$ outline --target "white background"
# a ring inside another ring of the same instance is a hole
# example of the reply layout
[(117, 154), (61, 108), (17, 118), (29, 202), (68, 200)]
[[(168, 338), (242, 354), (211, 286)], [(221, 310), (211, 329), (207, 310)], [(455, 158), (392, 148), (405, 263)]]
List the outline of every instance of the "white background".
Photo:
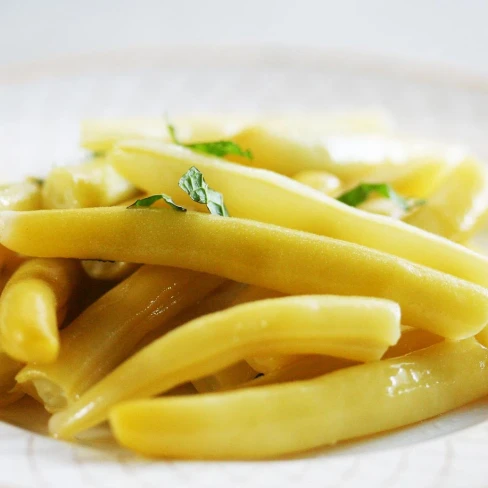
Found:
[(442, 63), (476, 74), (488, 75), (488, 0), (196, 0), (0, 0), (0, 65), (46, 59), (64, 55), (123, 49), (131, 47), (186, 44), (239, 45), (271, 44), (276, 45), (321, 47), (331, 50), (344, 50), (429, 63)]

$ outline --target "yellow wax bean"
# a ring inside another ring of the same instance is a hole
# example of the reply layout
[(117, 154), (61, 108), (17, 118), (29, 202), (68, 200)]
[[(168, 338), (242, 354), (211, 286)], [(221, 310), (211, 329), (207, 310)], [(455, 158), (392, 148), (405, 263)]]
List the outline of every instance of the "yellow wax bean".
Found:
[(301, 355), (284, 355), (274, 356), (264, 355), (262, 356), (246, 358), (246, 360), (251, 367), (256, 371), (266, 374), (283, 368), (296, 362), (302, 359), (304, 357)]
[[(173, 328), (197, 317), (225, 309), (231, 306), (269, 298), (275, 298), (283, 295), (278, 292), (234, 282), (228, 282), (190, 309), (185, 311), (175, 318), (175, 324)], [(267, 356), (262, 358), (246, 358), (247, 362), (243, 361), (222, 370), (212, 375), (194, 380), (192, 383), (199, 392), (215, 391), (245, 382), (255, 377), (257, 370), (252, 367), (254, 360), (258, 364), (264, 363), (266, 367), (270, 360)], [(139, 347), (144, 347), (167, 332), (166, 328), (163, 332), (158, 329), (143, 338)], [(276, 362), (287, 362), (288, 355), (270, 359)]]
[(0, 273), (2, 272), (5, 265), (11, 253), (11, 251), (4, 247), (5, 246), (0, 245)]
[(272, 298), (276, 298), (283, 297), (284, 294), (274, 290), (258, 287), (260, 286), (245, 286), (233, 299), (232, 304), (233, 306), (254, 301)]
[(357, 362), (345, 359), (327, 356), (311, 355), (298, 357), (296, 361), (291, 363), (285, 364), (281, 367), (266, 373), (264, 375), (242, 384), (225, 388), (225, 390), (235, 390), (235, 389), (255, 387), (301, 380), (312, 379), (335, 370), (358, 364)]
[(110, 423), (116, 439), (124, 446), (150, 456), (205, 459), (210, 458), (227, 459), (267, 458), (298, 452), (341, 441), (398, 428), (433, 417), (488, 395), (488, 351), (472, 338), (458, 343), (445, 342), (400, 358), (346, 368), (311, 380), (271, 386), (198, 396), (132, 401), (117, 406), (110, 412)]
[(138, 351), (161, 337), (171, 330), (187, 322), (203, 315), (225, 309), (233, 303), (235, 296), (237, 296), (242, 288), (248, 286), (243, 284), (225, 280), (222, 284), (208, 294), (195, 302), (191, 307), (185, 308), (182, 312), (178, 314), (168, 323), (164, 323), (160, 326), (155, 328), (145, 335), (136, 347)]
[[(128, 139), (150, 139), (171, 141), (170, 135), (168, 131), (168, 122), (161, 116), (160, 118), (98, 119), (86, 120), (81, 123), (81, 145), (85, 148), (97, 152), (104, 152), (110, 150), (118, 141)], [(214, 141), (228, 138), (236, 133), (253, 120), (253, 116), (234, 117), (226, 115), (214, 115), (178, 117), (172, 118), (171, 123), (176, 127), (178, 139), (185, 142)]]
[(488, 347), (488, 326), (487, 326), (476, 336), (477, 340), (486, 347)]
[(317, 190), (327, 195), (336, 196), (341, 193), (342, 185), (341, 180), (336, 176), (325, 171), (311, 170), (306, 170), (298, 173), (293, 176), (293, 179), (299, 182)]
[[(355, 365), (353, 361), (337, 358), (321, 356), (282, 356), (275, 358), (269, 358), (265, 368), (260, 368), (261, 363), (248, 361), (256, 370), (264, 373), (265, 375), (241, 385), (236, 385), (236, 387), (252, 387), (265, 385), (313, 378), (334, 370)], [(388, 358), (398, 357), (435, 344), (443, 340), (444, 338), (420, 329), (408, 328), (402, 334), (398, 342), (389, 348), (383, 356), (383, 359)], [(235, 389), (229, 387), (225, 389)]]
[(2, 347), (8, 355), (19, 361), (25, 362), (48, 363), (55, 361), (59, 352), (59, 335), (58, 328), (62, 323), (66, 311), (67, 303), (79, 281), (80, 275), (79, 265), (76, 261), (59, 259), (33, 259), (22, 264), (14, 273), (8, 282), (0, 298), (0, 333)]
[(42, 208), (41, 185), (40, 183), (33, 179), (28, 179), (23, 182), (0, 186), (0, 210), (15, 210), (19, 211), (28, 210), (36, 210)]
[(84, 394), (77, 402), (52, 417), (50, 424), (50, 433), (63, 437), (69, 437), (106, 419), (108, 411), (114, 404), (127, 399), (148, 397), (165, 391), (186, 381), (211, 374), (239, 361), (244, 357), (266, 351), (279, 354), (298, 353), (320, 353), (362, 361), (379, 359), (389, 346), (396, 343), (400, 335), (400, 311), (398, 305), (390, 301), (370, 298), (326, 296), (304, 296), (271, 299), (245, 304), (199, 318), (171, 332), (133, 356)]
[(110, 206), (128, 199), (139, 192), (126, 180), (122, 177), (102, 158), (97, 158), (89, 162), (80, 165), (59, 167), (52, 169), (43, 185), (43, 203), (45, 208), (82, 208), (104, 206)]
[(166, 265), (185, 268), (217, 275), (236, 281), (276, 290), (286, 294), (326, 294), (371, 296), (393, 300), (401, 305), (404, 322), (451, 339), (466, 338), (478, 333), (488, 321), (488, 290), (446, 274), (356, 244), (242, 219), (226, 218), (194, 212), (183, 213), (168, 209), (127, 209), (112, 207), (108, 208), (25, 212), (0, 212), (0, 243), (14, 250), (28, 255), (74, 257), (81, 259), (98, 259)]
[[(247, 357), (246, 361), (254, 370), (262, 373), (272, 371), (280, 368), (295, 361), (303, 356), (297, 355), (285, 355), (275, 356), (263, 355), (261, 356)], [(276, 291), (258, 287), (256, 286), (248, 286), (240, 292), (234, 300), (233, 305), (252, 302), (258, 300), (280, 297), (284, 295)]]
[(377, 177), (395, 177), (396, 172), (401, 176), (407, 167), (424, 166), (428, 163), (441, 171), (443, 167), (465, 156), (465, 150), (455, 147), (445, 147), (421, 141), (411, 141), (378, 134), (341, 134), (318, 137), (314, 134), (308, 136), (287, 130), (279, 130), (262, 126), (248, 127), (234, 136), (233, 140), (243, 147), (251, 149), (253, 156), (253, 161), (247, 161), (246, 164), (266, 169), (289, 176), (305, 170), (324, 170), (336, 175), (343, 180), (353, 182), (373, 174)]
[(407, 223), (458, 242), (466, 241), (477, 231), (488, 215), (488, 170), (483, 164), (475, 160), (467, 160), (455, 167), (446, 180), (428, 200), (425, 204), (403, 220)]
[(393, 200), (386, 198), (371, 198), (357, 207), (363, 210), (372, 213), (389, 217), (395, 219), (399, 219), (405, 216), (407, 212), (395, 202)]
[[(367, 111), (341, 112), (333, 112), (312, 114), (290, 113), (280, 115), (278, 114), (256, 118), (254, 122), (265, 129), (276, 131), (284, 131), (296, 134), (310, 134), (322, 136), (325, 134), (352, 133), (390, 133), (394, 128), (394, 122), (389, 114), (381, 111)], [(249, 120), (247, 126), (253, 121)]]
[(177, 202), (186, 202), (184, 193), (178, 188), (178, 178), (192, 166), (196, 166), (204, 175), (209, 185), (223, 194), (231, 216), (251, 219), (348, 241), (393, 254), (419, 264), (425, 265), (484, 286), (488, 286), (488, 259), (446, 239), (431, 234), (399, 221), (367, 213), (347, 205), (286, 177), (263, 170), (258, 170), (208, 157), (174, 145), (145, 141), (123, 143), (114, 150), (112, 162), (118, 171), (137, 186), (150, 193), (166, 193), (173, 196)]
[(116, 281), (120, 281), (126, 278), (138, 268), (138, 265), (133, 263), (119, 262), (109, 262), (94, 260), (92, 261), (82, 261), (82, 267), (89, 277), (97, 280)]
[(15, 386), (16, 382), (15, 377), (18, 372), (22, 368), (22, 364), (12, 359), (6, 354), (4, 352), (0, 352), (0, 402), (4, 397), (8, 396), (8, 394)]
[(208, 376), (191, 381), (198, 393), (213, 392), (239, 385), (248, 381), (256, 377), (257, 373), (246, 361), (239, 361), (239, 362), (227, 367), (213, 375)]
[(413, 328), (409, 328), (408, 330), (404, 330), (399, 341), (394, 345), (388, 349), (382, 359), (399, 357), (410, 353), (433, 345), (443, 340), (443, 338), (424, 330)]
[[(240, 283), (230, 281), (225, 283), (193, 306), (185, 310), (173, 319), (170, 324), (165, 323), (148, 333), (144, 337), (135, 349), (140, 350), (161, 337), (173, 329), (187, 322), (203, 315), (225, 309), (234, 304), (236, 297), (241, 295), (242, 290), (249, 287)], [(246, 362), (241, 362), (222, 370), (210, 376), (197, 379), (192, 382), (195, 388), (200, 392), (215, 391), (224, 387), (244, 382), (256, 376), (256, 372)]]
[[(365, 112), (315, 114), (293, 114), (265, 116), (249, 114), (234, 116), (227, 114), (196, 114), (171, 117), (171, 122), (176, 128), (178, 139), (184, 142), (191, 142), (214, 141), (231, 138), (245, 127), (260, 121), (265, 127), (320, 134), (334, 132), (387, 132), (392, 130), (392, 120), (387, 114), (376, 111)], [(96, 152), (105, 152), (109, 150), (120, 140), (133, 139), (155, 139), (170, 142), (168, 123), (162, 116), (158, 118), (99, 119), (84, 120), (81, 125), (81, 146)]]
[(178, 313), (213, 290), (223, 282), (220, 278), (180, 269), (151, 266), (143, 266), (135, 273), (112, 289), (87, 309), (71, 324), (61, 332), (62, 349), (56, 363), (45, 365), (29, 365), (20, 372), (17, 378), (19, 383), (32, 383), (49, 411), (56, 411), (67, 406), (129, 356), (143, 337), (150, 331), (167, 323)]

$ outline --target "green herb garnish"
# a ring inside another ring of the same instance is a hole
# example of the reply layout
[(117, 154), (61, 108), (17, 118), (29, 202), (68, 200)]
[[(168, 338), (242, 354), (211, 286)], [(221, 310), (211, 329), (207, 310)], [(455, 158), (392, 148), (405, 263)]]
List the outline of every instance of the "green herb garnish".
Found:
[(176, 131), (174, 126), (170, 124), (167, 124), (167, 128), (173, 143), (183, 147), (188, 148), (197, 152), (220, 157), (224, 157), (231, 154), (241, 156), (251, 160), (253, 157), (251, 151), (242, 149), (240, 146), (232, 141), (224, 140), (210, 142), (188, 143), (190, 144), (181, 143), (176, 136)]
[(186, 213), (187, 209), (179, 205), (175, 204), (171, 197), (165, 194), (157, 194), (138, 200), (128, 207), (128, 209), (137, 208), (144, 208), (151, 207), (156, 201), (163, 200), (170, 206), (175, 210)]
[(206, 205), (211, 214), (228, 217), (229, 214), (225, 205), (223, 195), (209, 187), (204, 178), (202, 173), (195, 167), (191, 167), (181, 178), (179, 181), (179, 187), (187, 193), (193, 201)]
[(43, 186), (45, 182), (45, 179), (40, 178), (36, 177), (28, 177), (27, 180), (28, 181), (33, 183), (39, 186)]
[(396, 193), (390, 185), (385, 183), (360, 183), (358, 186), (344, 193), (340, 196), (337, 199), (343, 203), (355, 207), (366, 201), (373, 192), (391, 200), (404, 210), (409, 211), (416, 207), (424, 204), (426, 200), (416, 199), (408, 199), (403, 197)]

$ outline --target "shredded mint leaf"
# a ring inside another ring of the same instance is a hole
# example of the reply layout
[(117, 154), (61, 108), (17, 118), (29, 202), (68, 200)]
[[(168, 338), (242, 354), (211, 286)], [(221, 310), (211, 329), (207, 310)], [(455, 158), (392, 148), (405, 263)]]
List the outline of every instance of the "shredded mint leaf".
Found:
[(409, 211), (418, 206), (425, 204), (425, 200), (417, 199), (408, 199), (403, 197), (394, 191), (389, 184), (383, 183), (360, 183), (358, 186), (344, 193), (340, 196), (337, 199), (343, 203), (355, 207), (366, 201), (373, 192), (391, 200), (404, 210)]
[(253, 156), (250, 150), (244, 150), (237, 144), (231, 141), (220, 140), (222, 141), (198, 143), (189, 144), (185, 144), (185, 147), (189, 148), (195, 151), (220, 157), (223, 157), (230, 154), (241, 156), (246, 158), (252, 160)]
[(156, 201), (163, 200), (170, 206), (175, 210), (183, 212), (187, 212), (187, 209), (174, 203), (171, 197), (165, 194), (157, 194), (138, 200), (128, 207), (128, 209), (135, 208), (144, 208), (151, 207)]
[(177, 139), (175, 127), (172, 124), (168, 123), (167, 124), (167, 129), (170, 136), (171, 140), (174, 144), (181, 145), (182, 145), (178, 139)]
[(230, 154), (241, 156), (251, 160), (253, 159), (251, 151), (242, 149), (239, 145), (231, 141), (225, 140), (210, 142), (203, 142), (186, 144), (179, 141), (176, 135), (176, 131), (174, 125), (167, 123), (167, 129), (173, 143), (190, 149), (198, 152), (219, 157), (224, 157)]
[(26, 179), (33, 183), (38, 185), (39, 186), (43, 186), (45, 182), (45, 180), (41, 178), (35, 177), (30, 177)]
[(193, 201), (206, 205), (211, 214), (228, 217), (229, 215), (228, 211), (224, 203), (224, 199), (222, 194), (210, 188), (206, 182), (201, 172), (195, 167), (191, 167), (181, 178), (179, 181), (179, 187), (187, 193)]

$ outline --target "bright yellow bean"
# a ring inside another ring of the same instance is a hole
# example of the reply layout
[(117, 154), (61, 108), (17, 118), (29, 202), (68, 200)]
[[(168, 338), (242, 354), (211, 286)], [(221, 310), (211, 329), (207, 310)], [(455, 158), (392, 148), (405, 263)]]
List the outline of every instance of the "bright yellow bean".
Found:
[[(134, 139), (152, 139), (170, 142), (170, 135), (168, 131), (168, 122), (162, 117), (159, 118), (107, 119), (84, 120), (81, 125), (81, 146), (95, 152), (104, 152), (110, 150), (119, 140)], [(249, 123), (255, 118), (251, 116), (232, 117), (228, 115), (215, 115), (176, 117), (171, 119), (171, 123), (175, 126), (179, 140), (186, 142), (213, 141), (227, 139), (242, 129), (244, 125)]]
[[(246, 361), (252, 368), (254, 370), (262, 373), (272, 371), (294, 362), (303, 356), (297, 355), (290, 355), (270, 356), (266, 354), (264, 355), (251, 357), (247, 357)], [(248, 286), (241, 291), (233, 301), (232, 305), (236, 305), (270, 298), (276, 298), (284, 295), (280, 293), (272, 290), (255, 286)]]
[(285, 364), (280, 367), (268, 372), (261, 376), (242, 384), (228, 387), (222, 390), (232, 390), (244, 388), (251, 388), (281, 383), (311, 379), (336, 370), (358, 364), (358, 362), (336, 357), (315, 355), (297, 357), (296, 361)]
[(464, 157), (466, 152), (456, 147), (445, 147), (421, 141), (410, 141), (380, 134), (335, 134), (318, 137), (316, 133), (306, 134), (259, 125), (253, 127), (249, 127), (234, 136), (233, 140), (242, 146), (251, 149), (254, 159), (245, 163), (254, 167), (266, 169), (289, 176), (305, 170), (320, 170), (327, 171), (348, 182), (353, 182), (368, 177), (381, 178), (377, 181), (391, 180), (411, 172), (411, 168), (423, 167), (427, 164), (436, 169), (436, 173), (440, 173), (445, 166)]
[(197, 379), (191, 382), (199, 393), (214, 392), (240, 385), (256, 377), (257, 373), (246, 361), (239, 361), (239, 362), (227, 367), (220, 371), (212, 375)]
[[(250, 288), (246, 285), (230, 281), (226, 281), (225, 283), (191, 307), (184, 310), (173, 319), (170, 324), (165, 323), (146, 334), (136, 348), (138, 350), (142, 349), (168, 332), (181, 325), (200, 316), (222, 310), (234, 304), (236, 297), (240, 296), (243, 289)], [(218, 372), (213, 375), (197, 379), (193, 381), (194, 388), (200, 392), (212, 391), (247, 381), (256, 376), (256, 372), (246, 362), (242, 362), (236, 365), (233, 365)]]
[[(175, 126), (179, 140), (186, 142), (216, 141), (230, 138), (245, 127), (258, 122), (270, 128), (320, 134), (334, 132), (389, 132), (392, 128), (392, 120), (387, 114), (376, 111), (366, 111), (364, 112), (315, 114), (293, 114), (266, 116), (247, 115), (233, 116), (226, 114), (199, 114), (171, 117), (171, 123)], [(162, 117), (157, 118), (107, 119), (95, 119), (83, 121), (81, 125), (81, 146), (96, 152), (105, 152), (111, 149), (119, 140), (136, 139), (152, 139), (170, 142), (168, 130), (168, 122)]]
[(56, 363), (45, 365), (29, 365), (20, 372), (17, 378), (19, 383), (31, 383), (49, 411), (56, 411), (67, 406), (129, 356), (146, 333), (169, 322), (178, 313), (207, 294), (223, 282), (220, 278), (179, 269), (150, 266), (143, 266), (136, 272), (111, 290), (87, 309), (71, 324), (61, 332), (62, 349)]
[(488, 394), (488, 351), (472, 338), (458, 343), (445, 342), (403, 357), (347, 368), (307, 381), (198, 396), (134, 401), (115, 406), (110, 413), (110, 423), (116, 439), (124, 446), (149, 456), (208, 459), (233, 459), (266, 458), (302, 451), (344, 440), (386, 431), (427, 419), (461, 406)]
[[(241, 283), (226, 281), (224, 284), (190, 308), (185, 310), (174, 318), (171, 330), (189, 321), (201, 316), (223, 310), (234, 304), (236, 299), (242, 295), (242, 291), (250, 287)], [(212, 375), (194, 380), (193, 379), (192, 383), (198, 392), (204, 392), (215, 391), (228, 386), (241, 383), (255, 377), (257, 373), (246, 363), (243, 361), (237, 364), (232, 365)], [(138, 346), (138, 350), (148, 345), (168, 332), (168, 326), (158, 328), (146, 335)]]
[(280, 291), (286, 294), (324, 294), (373, 296), (393, 300), (401, 305), (404, 322), (451, 339), (466, 338), (478, 333), (488, 321), (488, 290), (459, 279), (365, 247), (342, 241), (242, 219), (226, 218), (194, 212), (183, 213), (168, 209), (126, 209), (113, 207), (108, 208), (27, 212), (0, 212), (0, 243), (26, 255), (74, 257), (81, 259), (98, 259), (166, 265), (185, 268), (217, 275), (237, 281)]
[[(323, 374), (339, 369), (357, 364), (358, 363), (349, 360), (324, 356), (283, 356), (275, 358), (275, 365), (270, 358), (263, 372), (265, 375), (235, 387), (229, 387), (224, 389), (235, 389), (241, 387), (252, 387), (314, 378)], [(402, 327), (402, 334), (398, 342), (387, 350), (382, 359), (398, 357), (430, 346), (443, 340), (444, 338), (420, 329)], [(249, 363), (254, 367), (259, 368), (260, 364)]]
[(14, 388), (16, 384), (15, 376), (22, 367), (22, 364), (10, 358), (7, 354), (0, 352), (0, 405), (4, 405), (14, 399), (16, 395), (13, 396), (10, 394)]
[(85, 261), (81, 263), (82, 267), (89, 277), (96, 280), (119, 281), (126, 278), (138, 268), (138, 265), (133, 263), (119, 262), (110, 262), (94, 260), (90, 261)]
[(336, 176), (325, 171), (313, 170), (306, 170), (298, 173), (293, 176), (293, 179), (299, 182), (317, 190), (327, 195), (336, 196), (341, 193), (342, 185), (341, 180)]
[(363, 212), (280, 175), (263, 170), (258, 170), (208, 157), (174, 145), (147, 141), (122, 143), (115, 149), (111, 160), (117, 170), (137, 186), (150, 193), (166, 193), (173, 196), (177, 202), (186, 203), (185, 196), (178, 186), (179, 177), (191, 166), (195, 166), (204, 174), (209, 186), (223, 193), (231, 216), (251, 219), (348, 241), (392, 254), (488, 287), (488, 259), (446, 239), (431, 234), (402, 222)]
[(83, 208), (103, 206), (110, 206), (135, 196), (138, 192), (129, 182), (122, 177), (102, 158), (97, 158), (89, 162), (80, 165), (57, 167), (50, 172), (44, 184), (42, 193), (44, 208)]
[(239, 361), (244, 357), (265, 352), (282, 354), (297, 353), (325, 354), (362, 361), (379, 359), (389, 346), (397, 342), (400, 335), (400, 309), (394, 302), (368, 298), (325, 296), (304, 296), (271, 299), (246, 304), (199, 318), (171, 332), (133, 356), (84, 394), (77, 402), (52, 417), (50, 424), (50, 433), (63, 437), (69, 437), (106, 419), (108, 411), (114, 404), (127, 399), (148, 397), (168, 390), (177, 385), (193, 379), (211, 374)]
[(358, 206), (361, 210), (376, 214), (381, 215), (395, 219), (399, 219), (404, 217), (407, 212), (395, 202), (390, 199), (384, 198), (371, 198), (366, 201)]
[(469, 239), (477, 231), (488, 215), (488, 170), (483, 164), (475, 160), (467, 160), (455, 167), (446, 180), (428, 200), (425, 204), (403, 220), (407, 223), (458, 242), (463, 242)]
[(55, 361), (59, 352), (59, 336), (58, 327), (62, 324), (66, 311), (67, 304), (80, 278), (80, 267), (76, 261), (59, 259), (33, 259), (24, 263), (16, 270), (7, 284), (0, 298), (0, 329), (1, 343), (5, 352), (14, 359), (24, 362), (49, 363)]
[(415, 328), (408, 328), (407, 330), (403, 330), (400, 340), (394, 345), (388, 349), (382, 359), (399, 357), (424, 348), (429, 347), (437, 343), (441, 342), (443, 338), (424, 330)]
[(24, 182), (0, 186), (0, 210), (15, 210), (19, 211), (30, 210), (36, 210), (42, 208), (41, 183), (33, 179), (27, 179)]
[[(269, 298), (284, 296), (278, 292), (231, 281), (226, 283), (193, 307), (176, 316), (174, 328), (184, 323), (206, 314), (213, 313), (236, 305)], [(253, 367), (255, 363), (260, 365), (264, 364), (264, 369), (273, 367), (267, 364), (271, 362), (281, 364), (290, 362), (289, 356), (279, 356), (275, 358), (263, 357), (257, 358), (246, 358), (247, 362), (243, 361), (222, 370), (210, 376), (197, 379), (192, 382), (199, 392), (215, 391), (237, 385), (255, 377), (257, 373)], [(141, 341), (140, 348), (144, 347), (163, 335), (167, 332), (167, 327), (162, 330), (156, 329)]]

